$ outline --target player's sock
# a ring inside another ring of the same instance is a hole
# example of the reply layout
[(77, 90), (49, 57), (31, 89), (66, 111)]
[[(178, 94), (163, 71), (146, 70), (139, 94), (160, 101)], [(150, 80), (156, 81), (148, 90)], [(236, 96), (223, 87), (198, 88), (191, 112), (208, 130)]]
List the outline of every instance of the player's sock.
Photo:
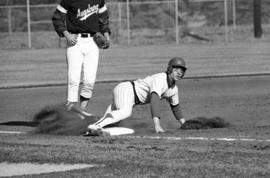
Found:
[(80, 96), (80, 105), (81, 109), (85, 110), (87, 108), (90, 98), (86, 98), (82, 96)]
[(108, 125), (118, 122), (120, 120), (115, 119), (109, 112), (105, 117), (96, 122), (95, 125), (102, 128)]
[(73, 106), (74, 108), (77, 104), (77, 102), (70, 102), (68, 101), (65, 105), (69, 111)]
[(88, 126), (88, 129), (94, 130), (98, 130), (103, 129), (99, 126), (94, 124), (92, 124)]

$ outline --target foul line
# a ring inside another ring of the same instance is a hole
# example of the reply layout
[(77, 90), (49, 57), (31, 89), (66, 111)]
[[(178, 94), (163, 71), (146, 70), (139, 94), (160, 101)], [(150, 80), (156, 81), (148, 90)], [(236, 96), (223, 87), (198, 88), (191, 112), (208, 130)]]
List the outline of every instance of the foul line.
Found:
[[(221, 141), (232, 142), (236, 141), (249, 142), (270, 142), (270, 139), (261, 139), (243, 138), (227, 138), (223, 137), (219, 138), (211, 137), (175, 137), (150, 136), (138, 136), (124, 135), (122, 136), (117, 136), (120, 137), (126, 138), (139, 139), (145, 139), (160, 140), (162, 139), (175, 141), (184, 140), (197, 140), (214, 141)], [(27, 132), (11, 131), (0, 131), (0, 134), (27, 134)]]
[(0, 129), (0, 134), (26, 134), (27, 132), (11, 131), (1, 131)]
[(124, 136), (128, 138), (143, 139), (147, 139), (160, 140), (162, 139), (175, 141), (182, 140), (197, 140), (214, 141), (224, 141), (231, 142), (235, 141), (252, 142), (270, 142), (270, 140), (266, 139), (267, 140), (261, 139), (252, 139), (246, 138), (219, 138), (209, 137), (211, 138), (203, 137), (170, 137), (152, 136)]

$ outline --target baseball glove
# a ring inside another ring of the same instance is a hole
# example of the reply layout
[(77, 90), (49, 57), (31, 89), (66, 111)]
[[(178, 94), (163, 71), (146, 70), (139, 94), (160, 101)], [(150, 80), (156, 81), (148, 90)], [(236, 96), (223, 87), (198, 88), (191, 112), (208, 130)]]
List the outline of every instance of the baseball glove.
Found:
[(107, 39), (102, 33), (98, 32), (93, 36), (93, 38), (94, 40), (97, 45), (100, 49), (105, 49), (109, 48), (109, 44), (110, 45), (108, 40)]
[(179, 128), (184, 130), (195, 129), (203, 129), (220, 128), (224, 128), (229, 126), (229, 123), (224, 120), (223, 118), (219, 117), (208, 118), (206, 117), (198, 117), (191, 119), (186, 121), (186, 122)]

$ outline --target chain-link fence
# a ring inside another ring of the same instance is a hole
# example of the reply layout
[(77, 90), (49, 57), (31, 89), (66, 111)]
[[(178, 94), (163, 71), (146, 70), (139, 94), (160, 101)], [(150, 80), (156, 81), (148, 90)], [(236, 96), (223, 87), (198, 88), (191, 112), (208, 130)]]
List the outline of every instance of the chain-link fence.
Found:
[[(126, 0), (125, 2), (107, 2), (108, 9), (110, 14), (110, 26), (112, 30), (112, 41), (113, 45), (136, 45), (153, 44), (184, 43), (226, 42), (231, 42), (253, 38), (253, 5), (252, 1), (240, 0), (170, 0), (166, 1), (158, 0), (152, 0), (145, 1), (141, 0), (133, 1)], [(20, 0), (15, 4), (0, 4), (0, 40), (1, 38), (0, 48), (46, 48), (65, 47), (65, 39), (59, 39), (54, 30), (51, 21), (52, 15), (55, 9), (58, 4), (54, 3), (50, 4), (35, 4), (35, 0)], [(262, 8), (263, 39), (268, 40), (269, 31), (270, 1), (266, 0), (261, 0)]]

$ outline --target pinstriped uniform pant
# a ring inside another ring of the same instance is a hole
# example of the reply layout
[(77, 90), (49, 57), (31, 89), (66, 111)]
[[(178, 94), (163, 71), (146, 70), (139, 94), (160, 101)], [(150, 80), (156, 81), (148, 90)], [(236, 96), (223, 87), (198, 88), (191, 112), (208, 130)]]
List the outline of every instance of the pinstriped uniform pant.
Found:
[(114, 109), (111, 113), (113, 117), (118, 119), (121, 120), (131, 116), (133, 107), (135, 103), (134, 96), (133, 88), (131, 83), (129, 82), (122, 82), (115, 87), (113, 91), (113, 106), (115, 110)]
[(135, 104), (134, 93), (132, 84), (129, 82), (121, 82), (114, 88), (113, 93), (113, 100), (111, 105), (109, 105), (103, 117), (98, 121), (94, 124), (103, 127), (104, 127), (110, 124), (112, 124), (118, 122), (131, 116), (133, 107)]

